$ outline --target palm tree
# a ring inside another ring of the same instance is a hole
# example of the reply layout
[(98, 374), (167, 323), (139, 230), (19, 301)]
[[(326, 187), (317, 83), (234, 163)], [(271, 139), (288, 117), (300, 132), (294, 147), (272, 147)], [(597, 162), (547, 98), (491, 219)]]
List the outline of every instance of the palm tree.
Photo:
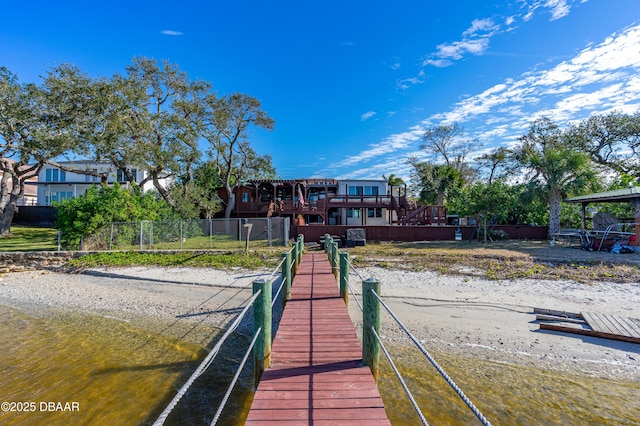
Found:
[(549, 118), (542, 118), (533, 122), (528, 133), (520, 138), (521, 143), (514, 151), (514, 157), (527, 172), (528, 184), (531, 191), (549, 202), (549, 232), (551, 236), (560, 230), (560, 209), (562, 198), (569, 194), (578, 195), (588, 190), (598, 188), (598, 176), (595, 168), (588, 154), (570, 147), (564, 140), (564, 133)]

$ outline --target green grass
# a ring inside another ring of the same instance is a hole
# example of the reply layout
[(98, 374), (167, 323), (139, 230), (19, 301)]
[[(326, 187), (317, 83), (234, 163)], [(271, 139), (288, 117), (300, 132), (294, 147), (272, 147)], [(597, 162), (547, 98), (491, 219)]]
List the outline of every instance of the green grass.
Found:
[(57, 250), (57, 230), (52, 228), (30, 227), (11, 226), (11, 235), (0, 238), (0, 252), (31, 251), (48, 251)]
[(232, 252), (228, 251), (214, 252), (135, 252), (137, 251), (92, 253), (69, 261), (65, 266), (75, 268), (88, 268), (100, 266), (113, 266), (118, 267), (144, 265), (171, 267), (198, 267), (227, 268), (234, 267), (250, 269), (271, 268), (276, 266), (280, 260), (280, 251), (266, 250), (248, 252), (238, 251)]

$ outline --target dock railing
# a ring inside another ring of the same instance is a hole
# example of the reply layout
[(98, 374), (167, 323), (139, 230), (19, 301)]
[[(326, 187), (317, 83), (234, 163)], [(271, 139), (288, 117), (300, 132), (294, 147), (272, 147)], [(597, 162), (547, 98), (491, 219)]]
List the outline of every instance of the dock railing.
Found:
[[(168, 417), (192, 385), (211, 365), (227, 340), (236, 330), (252, 306), (253, 312), (254, 335), (224, 396), (210, 425), (216, 425), (223, 410), (252, 351), (254, 355), (254, 367), (255, 383), (257, 384), (264, 369), (269, 367), (270, 362), (272, 335), (272, 309), (282, 292), (281, 298), (283, 307), (290, 298), (291, 290), (291, 284), (300, 263), (304, 246), (304, 238), (301, 234), (292, 245), (291, 249), (286, 252), (282, 253), (282, 259), (267, 279), (262, 278), (254, 280), (252, 284), (253, 295), (244, 306), (241, 312), (227, 329), (223, 335), (169, 403), (153, 424), (155, 426), (163, 425)], [(277, 274), (281, 274), (281, 281), (276, 293), (272, 296), (272, 284)]]
[[(271, 358), (272, 328), (272, 309), (282, 292), (281, 300), (284, 307), (290, 296), (292, 282), (301, 260), (304, 247), (304, 237), (300, 234), (289, 251), (283, 253), (281, 261), (267, 279), (261, 278), (253, 281), (253, 294), (238, 316), (166, 407), (153, 425), (158, 426), (164, 424), (168, 416), (196, 379), (203, 374), (212, 363), (227, 339), (236, 329), (251, 307), (253, 307), (253, 325), (254, 335), (234, 376), (214, 416), (211, 425), (216, 425), (252, 350), (254, 354), (254, 374), (256, 387), (264, 370), (270, 366)], [(339, 253), (338, 243), (326, 234), (324, 248), (340, 287), (340, 294), (348, 308), (349, 292), (363, 313), (362, 363), (370, 368), (376, 382), (379, 376), (379, 359), (380, 351), (384, 354), (423, 425), (428, 424), (421, 410), (380, 337), (381, 315), (381, 306), (385, 309), (483, 425), (491, 425), (486, 418), (413, 335), (409, 330), (391, 310), (380, 296), (381, 283), (375, 279), (363, 277), (350, 261), (348, 252)], [(349, 280), (350, 269), (358, 276), (362, 285), (361, 302)], [(272, 285), (274, 277), (279, 274), (283, 277), (276, 293), (272, 297)]]
[[(373, 278), (365, 278), (354, 266), (349, 260), (348, 252), (340, 253), (338, 243), (334, 241), (328, 233), (325, 237), (325, 251), (332, 266), (338, 262), (340, 274), (338, 277), (341, 294), (347, 305), (348, 301), (347, 287), (363, 314), (362, 321), (363, 326), (362, 339), (362, 356), (363, 364), (369, 366), (376, 382), (379, 376), (379, 355), (382, 351), (390, 365), (423, 425), (428, 424), (421, 410), (380, 337), (381, 316), (379, 307), (383, 307), (413, 343), (427, 359), (483, 425), (491, 425), (488, 420), (458, 386), (383, 300), (381, 296), (381, 283)], [(362, 284), (362, 303), (358, 298), (354, 288), (349, 283), (349, 269), (353, 270), (360, 279)]]

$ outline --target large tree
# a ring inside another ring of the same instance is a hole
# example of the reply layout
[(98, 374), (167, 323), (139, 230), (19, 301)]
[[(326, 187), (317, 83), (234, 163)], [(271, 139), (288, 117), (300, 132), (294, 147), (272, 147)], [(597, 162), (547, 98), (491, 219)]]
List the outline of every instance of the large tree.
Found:
[(535, 193), (549, 202), (549, 231), (551, 235), (558, 232), (560, 227), (561, 199), (568, 195), (578, 195), (587, 190), (598, 188), (598, 175), (589, 155), (572, 147), (567, 143), (566, 136), (557, 125), (547, 118), (542, 118), (532, 122), (528, 133), (520, 138), (520, 143), (514, 150), (514, 156), (526, 172), (530, 193)]
[(271, 163), (271, 157), (267, 155), (261, 156), (250, 146), (250, 131), (254, 126), (272, 130), (275, 124), (274, 120), (261, 108), (260, 100), (237, 92), (228, 96), (218, 97), (212, 94), (207, 97), (207, 117), (203, 134), (210, 145), (209, 153), (210, 157), (209, 166), (215, 170), (216, 181), (224, 191), (226, 195), (225, 217), (229, 218), (234, 207), (232, 203), (234, 189), (250, 179), (266, 179), (275, 177), (275, 170)]
[(69, 149), (70, 141), (66, 135), (55, 130), (61, 116), (52, 113), (43, 106), (43, 94), (41, 89), (33, 84), (20, 84), (17, 77), (5, 68), (0, 66), (0, 172), (2, 176), (0, 180), (0, 235), (8, 235), (18, 200), (23, 197), (25, 181), (36, 176), (49, 159), (54, 158)]
[(612, 169), (619, 173), (635, 177), (636, 181), (640, 181), (640, 113), (629, 115), (614, 112), (607, 114), (593, 116), (569, 128), (567, 132), (567, 141), (573, 146), (588, 153), (592, 158), (594, 162)]

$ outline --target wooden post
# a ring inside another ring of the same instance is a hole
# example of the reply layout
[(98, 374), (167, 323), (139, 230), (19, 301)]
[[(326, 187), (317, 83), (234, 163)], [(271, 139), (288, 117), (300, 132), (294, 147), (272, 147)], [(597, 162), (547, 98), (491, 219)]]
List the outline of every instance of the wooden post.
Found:
[(333, 274), (337, 281), (339, 274), (339, 251), (338, 244), (337, 242), (333, 242), (331, 261), (332, 270)]
[(340, 293), (343, 300), (346, 306), (348, 307), (348, 294), (349, 272), (349, 263), (348, 265), (349, 253), (347, 252), (341, 252), (340, 255), (340, 281), (339, 279), (340, 287)]
[(373, 290), (380, 296), (380, 283), (372, 278), (362, 281), (363, 299), (363, 345), (362, 352), (363, 364), (369, 366), (374, 378), (377, 384), (379, 373), (379, 358), (380, 346), (372, 330), (373, 328), (378, 334), (380, 327), (380, 304), (378, 300), (372, 293)]
[(298, 261), (301, 262), (302, 255), (304, 252), (304, 234), (299, 234), (298, 236), (299, 246), (298, 257), (299, 257)]
[(302, 255), (304, 251), (304, 238), (302, 234), (299, 234), (297, 242), (298, 244), (297, 253), (298, 259), (298, 263), (300, 263), (302, 259)]
[(291, 257), (293, 264), (293, 271), (294, 275), (296, 274), (298, 269), (299, 263), (299, 257), (297, 253), (298, 244), (296, 242), (292, 244), (291, 254), (292, 253)]
[(291, 267), (291, 251), (288, 251), (282, 254), (283, 261), (282, 268), (282, 278), (285, 282), (284, 293), (282, 299), (282, 306), (284, 307), (291, 296), (291, 286), (292, 282)]
[(254, 336), (259, 329), (261, 329), (259, 336), (256, 341), (254, 349), (254, 383), (256, 388), (264, 370), (270, 366), (271, 354), (272, 332), (272, 310), (271, 306), (272, 292), (272, 283), (270, 280), (258, 279), (253, 282), (253, 294), (261, 291), (260, 295), (255, 300), (253, 309), (254, 313), (253, 323), (254, 325)]

